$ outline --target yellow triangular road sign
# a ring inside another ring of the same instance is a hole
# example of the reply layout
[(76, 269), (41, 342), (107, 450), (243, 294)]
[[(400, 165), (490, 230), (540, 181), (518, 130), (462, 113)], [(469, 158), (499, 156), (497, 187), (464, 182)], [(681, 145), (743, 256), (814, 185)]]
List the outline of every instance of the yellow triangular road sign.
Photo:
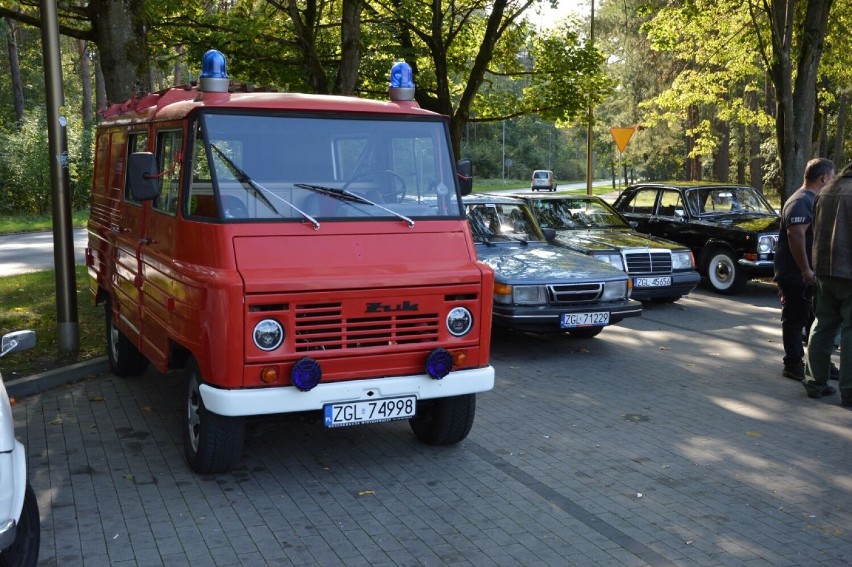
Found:
[(609, 129), (619, 151), (623, 153), (627, 145), (636, 129), (635, 127), (620, 127), (622, 128), (614, 127)]

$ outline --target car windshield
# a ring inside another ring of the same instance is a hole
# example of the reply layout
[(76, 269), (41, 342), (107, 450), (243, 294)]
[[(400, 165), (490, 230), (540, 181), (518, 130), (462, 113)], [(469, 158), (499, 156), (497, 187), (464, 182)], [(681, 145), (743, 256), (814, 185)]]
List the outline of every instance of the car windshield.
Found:
[(263, 220), (311, 222), (318, 226), (318, 220), (384, 219), (409, 221), (418, 218), (463, 218), (445, 123), (439, 119), (375, 119), (350, 118), (333, 115), (240, 114), (208, 111), (201, 113), (197, 121), (191, 164), (192, 177), (183, 211), (191, 217), (228, 222)]
[(709, 216), (721, 214), (740, 213), (771, 215), (777, 215), (774, 210), (760, 193), (752, 187), (705, 187), (686, 190), (686, 200), (693, 214), (700, 216)]
[(472, 204), (467, 206), (467, 216), (474, 240), (478, 242), (491, 242), (497, 240), (512, 240), (526, 242), (543, 240), (535, 221), (531, 216), (530, 210), (522, 204), (504, 204), (489, 203), (485, 204)]
[(629, 228), (629, 226), (620, 215), (604, 202), (590, 199), (581, 199), (565, 198), (563, 199), (531, 199), (531, 205), (541, 227), (559, 230), (576, 230), (606, 228)]

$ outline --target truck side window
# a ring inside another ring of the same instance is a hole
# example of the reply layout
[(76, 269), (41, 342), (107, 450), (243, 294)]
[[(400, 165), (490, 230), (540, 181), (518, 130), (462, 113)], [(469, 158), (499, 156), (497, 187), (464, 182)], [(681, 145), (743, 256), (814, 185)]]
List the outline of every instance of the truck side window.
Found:
[[(148, 138), (147, 131), (142, 131), (140, 132), (131, 132), (128, 138), (127, 147), (124, 163), (126, 164), (130, 154), (137, 152), (143, 152), (148, 150)], [(125, 200), (130, 202), (139, 203), (131, 195), (129, 185), (125, 178), (124, 188)]]
[(213, 189), (213, 181), (206, 150), (199, 130), (196, 134), (193, 152), (192, 169), (193, 167), (192, 180), (189, 190), (189, 197), (184, 205), (184, 214), (191, 216), (211, 218), (219, 218), (216, 198)]
[(158, 197), (154, 200), (153, 207), (158, 210), (171, 214), (175, 214), (178, 206), (179, 184), (181, 169), (180, 153), (182, 148), (183, 138), (182, 131), (165, 131), (158, 133), (157, 142), (157, 153), (159, 165), (159, 170), (162, 176), (160, 180), (160, 192)]

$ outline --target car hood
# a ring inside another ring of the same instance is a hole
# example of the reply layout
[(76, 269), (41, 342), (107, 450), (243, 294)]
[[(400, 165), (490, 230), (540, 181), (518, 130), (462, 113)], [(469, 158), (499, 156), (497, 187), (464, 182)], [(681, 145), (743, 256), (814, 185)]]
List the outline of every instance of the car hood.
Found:
[(614, 251), (626, 249), (648, 248), (653, 249), (684, 249), (684, 246), (667, 240), (639, 233), (629, 229), (594, 229), (590, 230), (563, 230), (557, 231), (556, 244), (566, 246), (589, 253), (599, 251)]
[(501, 243), (489, 245), (477, 244), (476, 248), (480, 259), (494, 270), (496, 281), (512, 284), (552, 284), (561, 282), (572, 283), (588, 281), (608, 281), (626, 279), (625, 273), (601, 261), (577, 252), (542, 243), (532, 243), (525, 245), (518, 243)]
[(780, 218), (776, 216), (757, 215), (738, 213), (732, 213), (706, 217), (702, 217), (699, 222), (711, 225), (724, 226), (738, 228), (744, 231), (761, 233), (768, 232), (773, 232), (777, 233), (780, 227)]

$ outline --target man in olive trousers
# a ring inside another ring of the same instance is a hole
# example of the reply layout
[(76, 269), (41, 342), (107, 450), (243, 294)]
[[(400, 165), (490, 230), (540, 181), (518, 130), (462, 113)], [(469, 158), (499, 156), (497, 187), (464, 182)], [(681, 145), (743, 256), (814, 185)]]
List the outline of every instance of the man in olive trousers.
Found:
[(830, 357), (835, 347), (834, 340), (839, 328), (840, 336), (840, 361), (839, 384), (842, 406), (852, 408), (852, 165), (845, 168), (831, 183), (822, 189), (815, 202), (813, 226), (813, 264), (817, 279), (815, 306), (815, 323), (809, 341), (805, 379), (802, 383), (809, 398), (818, 398), (836, 393), (828, 383), (830, 372)]

